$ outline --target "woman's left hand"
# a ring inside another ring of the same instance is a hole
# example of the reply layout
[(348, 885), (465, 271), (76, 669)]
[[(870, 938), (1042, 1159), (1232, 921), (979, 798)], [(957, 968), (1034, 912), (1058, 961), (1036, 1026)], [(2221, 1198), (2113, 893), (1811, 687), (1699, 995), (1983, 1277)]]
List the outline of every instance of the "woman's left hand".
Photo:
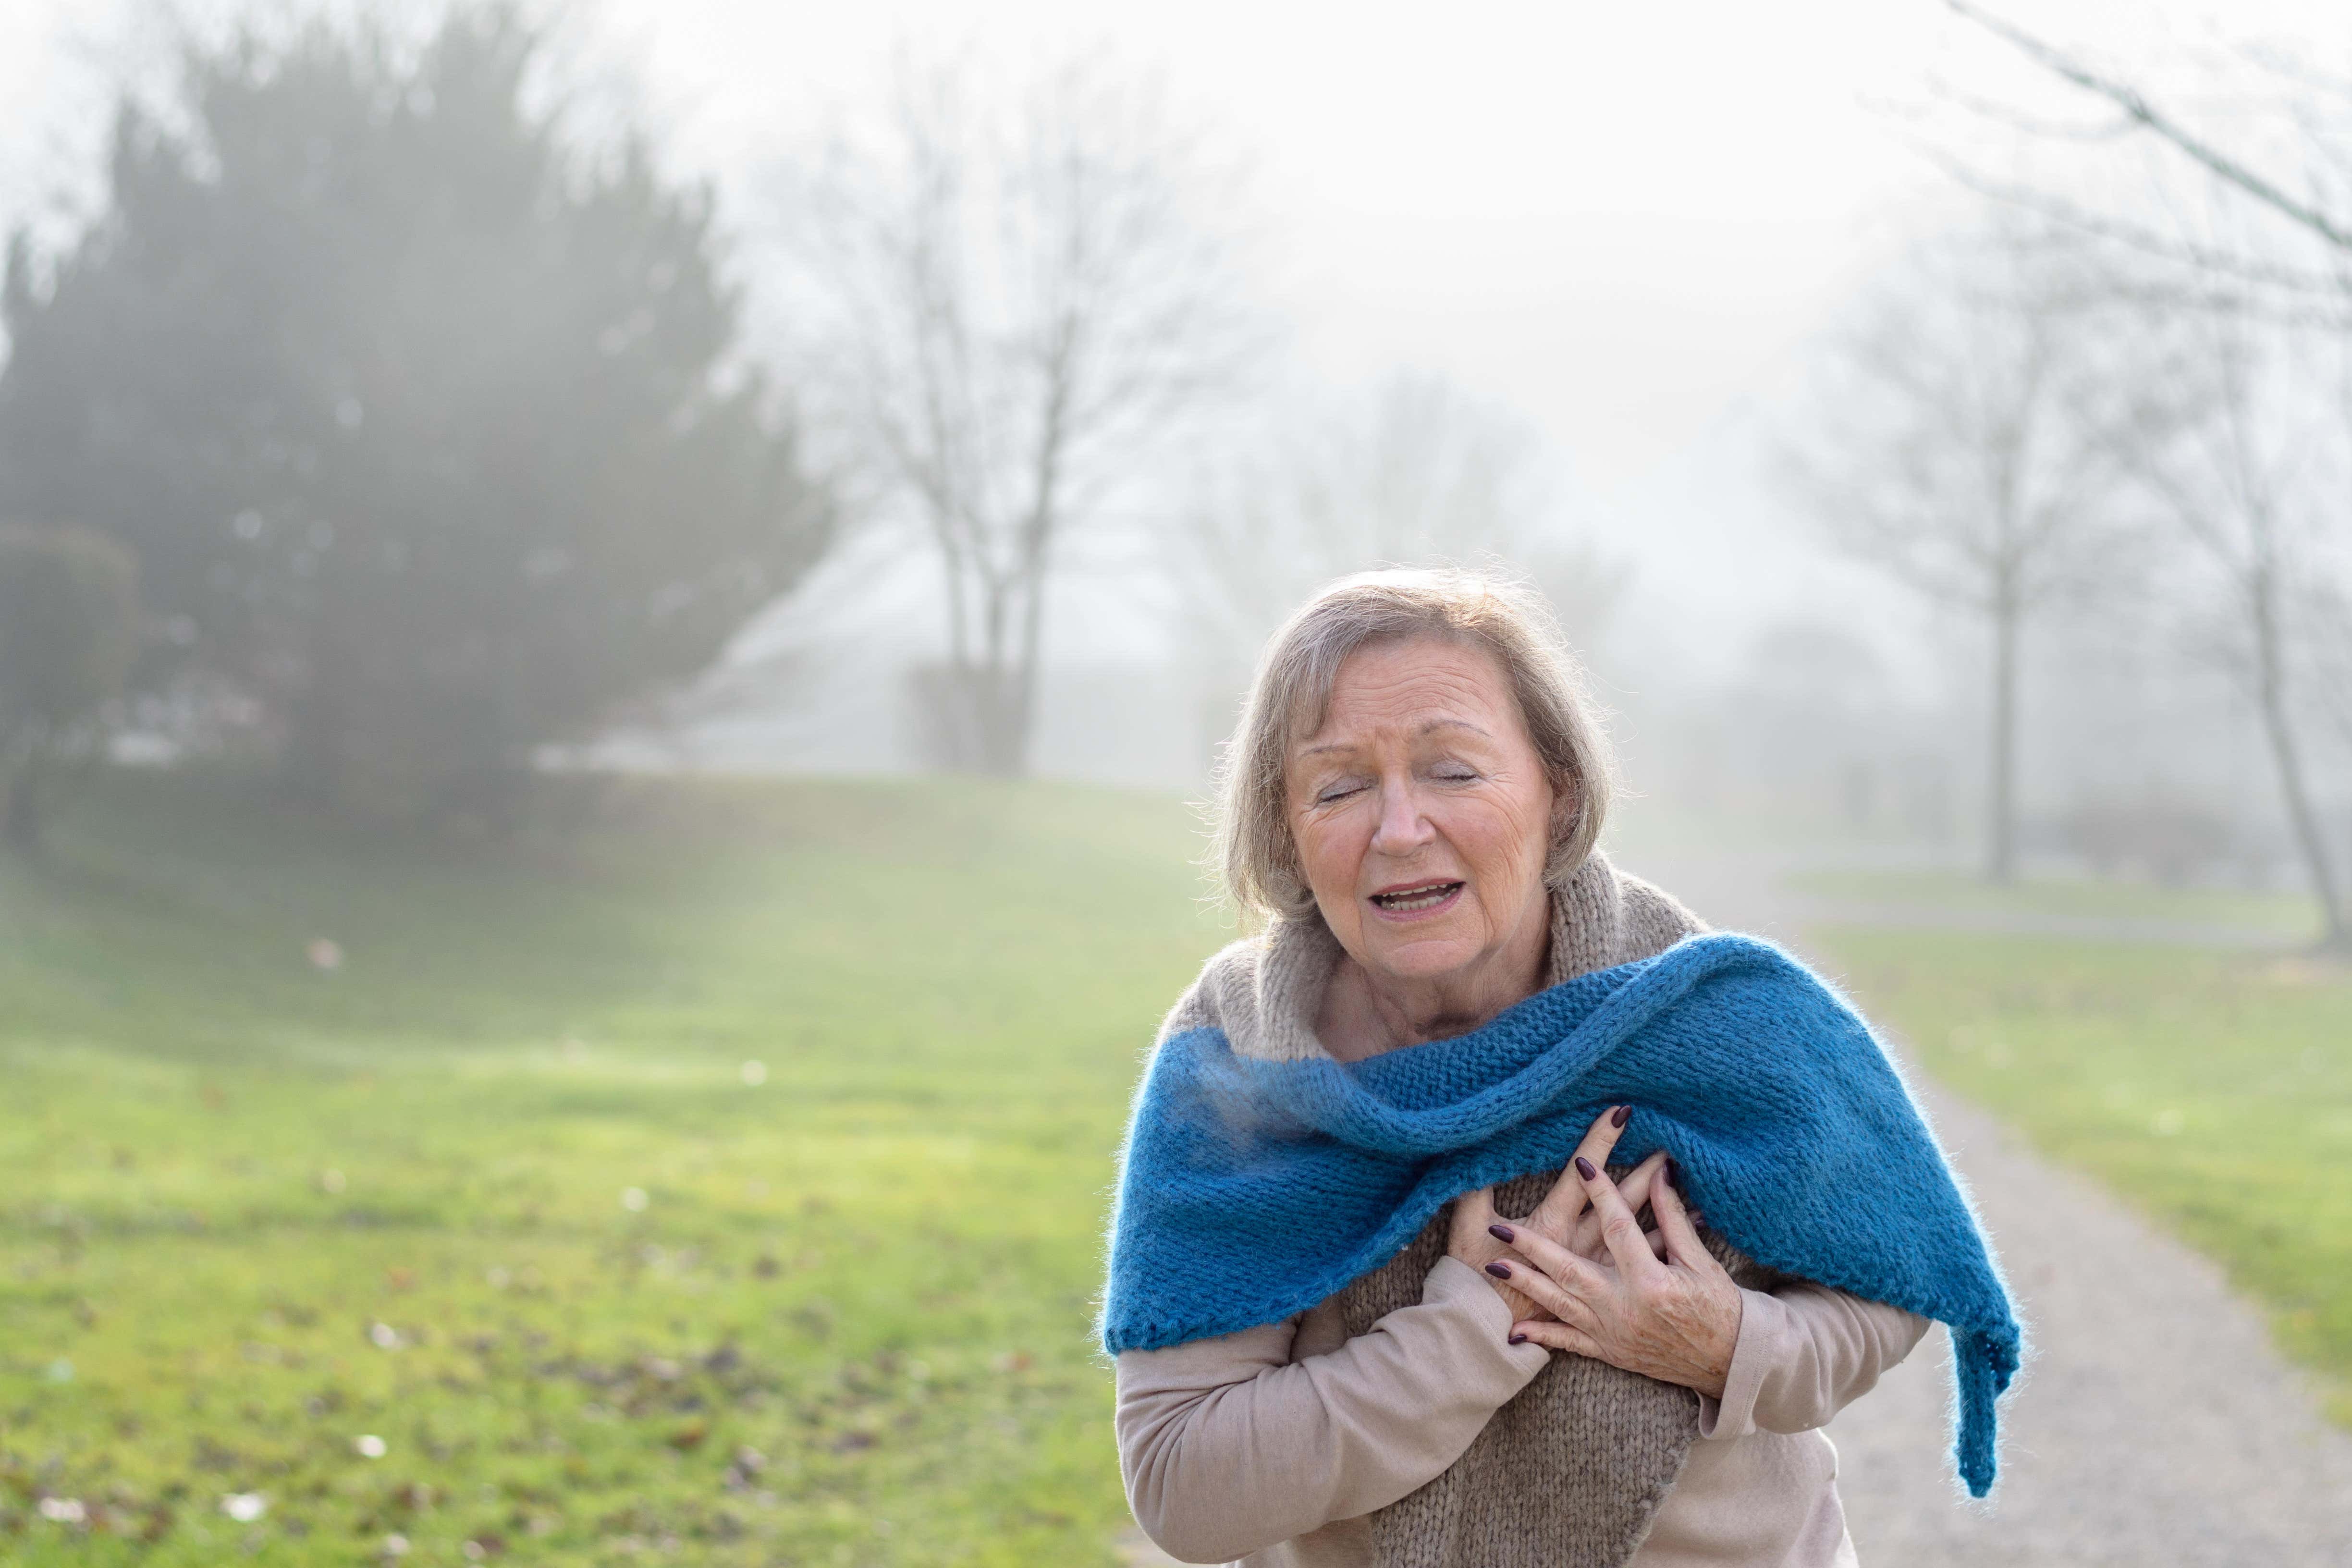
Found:
[(1486, 1268), (1558, 1319), (1515, 1323), (1512, 1342), (1528, 1341), (1571, 1352), (1719, 1398), (1724, 1389), (1741, 1322), (1739, 1289), (1701, 1243), (1669, 1175), (1662, 1172), (1650, 1184), (1649, 1203), (1667, 1255), (1657, 1258), (1633, 1212), (1605, 1172), (1581, 1156), (1574, 1163), (1598, 1216), (1609, 1260), (1591, 1260), (1532, 1229), (1497, 1223), (1492, 1234), (1516, 1248), (1523, 1258), (1498, 1259)]

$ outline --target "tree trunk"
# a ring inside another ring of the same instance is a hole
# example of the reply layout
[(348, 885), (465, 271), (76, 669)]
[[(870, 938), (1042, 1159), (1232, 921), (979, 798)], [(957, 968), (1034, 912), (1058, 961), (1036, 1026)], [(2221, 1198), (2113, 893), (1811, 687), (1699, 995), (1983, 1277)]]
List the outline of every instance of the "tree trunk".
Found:
[(2344, 909), (2323, 832), (2308, 794), (2301, 757), (2286, 700), (2285, 681), (2274, 588), (2265, 575), (2249, 586), (2255, 647), (2258, 705), (2276, 767), (2284, 806), (2311, 885), (2322, 906), (2325, 923), (2324, 946), (2334, 951), (2352, 950), (2352, 931), (2347, 931)]
[(0, 811), (0, 835), (13, 851), (28, 856), (38, 853), (41, 839), (42, 816), (39, 808), (37, 781), (39, 770), (36, 760), (28, 757), (6, 780), (4, 811)]
[(17, 853), (31, 856), (39, 849), (43, 823), (39, 796), (42, 752), (47, 741), (46, 725), (37, 718), (22, 721), (0, 742), (0, 841)]
[(1023, 585), (1017, 576), (990, 583), (980, 619), (983, 646), (962, 670), (961, 699), (965, 704), (971, 746), (961, 765), (989, 777), (1022, 777), (1026, 772), (1029, 730), (1022, 697), (1023, 674), (1017, 626)]
[(1988, 784), (1987, 831), (1983, 875), (1987, 881), (2004, 885), (2013, 881), (2016, 870), (2015, 787), (2018, 712), (2018, 647), (2021, 615), (2015, 595), (2005, 590), (1996, 595), (1993, 610), (1993, 660)]
[(978, 677), (973, 692), (978, 744), (976, 760), (978, 771), (991, 777), (1015, 778), (1025, 776), (1028, 763), (1029, 727), (1021, 696), (1022, 674), (1001, 661), (974, 672)]

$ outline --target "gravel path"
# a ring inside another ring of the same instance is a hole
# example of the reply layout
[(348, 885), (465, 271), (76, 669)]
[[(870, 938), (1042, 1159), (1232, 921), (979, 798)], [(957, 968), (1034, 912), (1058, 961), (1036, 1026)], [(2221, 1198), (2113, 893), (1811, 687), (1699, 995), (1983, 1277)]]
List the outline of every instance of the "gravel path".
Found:
[[(2352, 1568), (2352, 1436), (2324, 1422), (2307, 1380), (2275, 1354), (2259, 1314), (2232, 1295), (2213, 1265), (2163, 1235), (2091, 1184), (2044, 1163), (1990, 1114), (1914, 1077), (1929, 1114), (1972, 1191), (1999, 1247), (2029, 1327), (2029, 1364), (2005, 1407), (2001, 1479), (1991, 1500), (1970, 1503), (1951, 1479), (1946, 1407), (1950, 1377), (1942, 1331), (1831, 1426), (1841, 1455), (1841, 1489), (1863, 1563), (1914, 1568)], [(1766, 859), (1689, 858), (1643, 853), (1626, 863), (1675, 892), (1714, 924), (1759, 931), (1801, 948), (1803, 924), (1832, 911), (1780, 891), (1779, 866)], [(1139, 1534), (1121, 1543), (1134, 1564), (1167, 1563)], [(2097, 932), (2179, 941), (2187, 932)]]
[[(2096, 1564), (2228, 1568), (2352, 1568), (2352, 1436), (2324, 1422), (2307, 1380), (2276, 1355), (2259, 1314), (2231, 1293), (2216, 1267), (2164, 1235), (2091, 1183), (2048, 1164), (1993, 1117), (1913, 1073), (1912, 1079), (1993, 1236), (2029, 1327), (2029, 1364), (2005, 1407), (2001, 1479), (1992, 1500), (1973, 1504), (1957, 1490), (1947, 1453), (1948, 1340), (1941, 1331), (1830, 1427), (1842, 1457), (1841, 1489), (1862, 1561), (1913, 1568), (2085, 1568)], [(1804, 924), (1850, 911), (1784, 893), (1775, 861), (1643, 854), (1629, 860), (1717, 925), (1757, 931), (1801, 949)], [(2188, 934), (2167, 928), (2128, 932), (2103, 922), (2098, 935), (2179, 941)], [(2033, 921), (2000, 929), (2046, 929)]]
[(2029, 1327), (2031, 1355), (2021, 1384), (2006, 1403), (2001, 1479), (1988, 1505), (1969, 1504), (1955, 1491), (1946, 1454), (1947, 1337), (1938, 1330), (1917, 1354), (1832, 1424), (1852, 1531), (1864, 1562), (1926, 1568), (2049, 1568), (2165, 1564), (2220, 1568), (2345, 1568), (2352, 1563), (2352, 1436), (2325, 1425), (2305, 1381), (2273, 1352), (2258, 1313), (2231, 1294), (2216, 1268), (2149, 1226), (2086, 1181), (2046, 1165), (1988, 1113), (1927, 1086), (1923, 1098), (1999, 1246)]

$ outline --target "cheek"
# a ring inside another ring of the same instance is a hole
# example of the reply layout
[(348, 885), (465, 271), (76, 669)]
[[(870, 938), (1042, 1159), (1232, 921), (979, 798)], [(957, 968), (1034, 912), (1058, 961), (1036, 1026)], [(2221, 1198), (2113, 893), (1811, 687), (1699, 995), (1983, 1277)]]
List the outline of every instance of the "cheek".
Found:
[(1465, 804), (1473, 808), (1461, 813), (1452, 835), (1459, 850), (1491, 884), (1498, 879), (1539, 878), (1549, 849), (1549, 816), (1547, 803), (1514, 794)]
[(1343, 806), (1332, 811), (1293, 814), (1292, 830), (1301, 866), (1311, 886), (1327, 886), (1336, 879), (1351, 880), (1370, 835), (1360, 818), (1364, 815)]

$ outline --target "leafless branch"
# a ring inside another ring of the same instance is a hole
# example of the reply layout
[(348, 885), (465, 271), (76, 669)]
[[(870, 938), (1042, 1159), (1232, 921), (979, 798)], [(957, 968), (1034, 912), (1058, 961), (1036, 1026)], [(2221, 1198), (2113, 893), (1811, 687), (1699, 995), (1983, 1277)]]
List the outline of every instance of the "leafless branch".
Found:
[(2003, 40), (2060, 79), (2114, 105), (2134, 123), (2145, 129), (2227, 184), (2340, 249), (2352, 251), (2352, 226), (2300, 198), (2192, 132), (2174, 116), (2158, 108), (2136, 87), (2105, 75), (2022, 28), (1967, 0), (1945, 0), (1948, 9)]

